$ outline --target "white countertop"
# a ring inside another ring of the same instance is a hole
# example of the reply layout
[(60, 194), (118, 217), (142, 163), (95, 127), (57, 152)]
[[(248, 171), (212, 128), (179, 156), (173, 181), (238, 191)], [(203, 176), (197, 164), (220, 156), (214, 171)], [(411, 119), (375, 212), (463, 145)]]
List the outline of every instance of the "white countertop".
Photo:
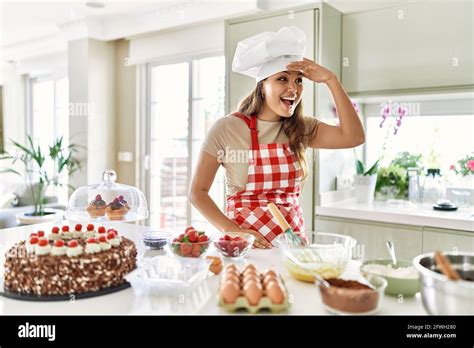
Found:
[[(55, 302), (36, 302), (15, 300), (6, 298), (0, 296), (0, 313), (6, 315), (54, 315), (85, 314), (89, 315), (130, 314), (134, 315), (195, 314), (212, 315), (229, 314), (217, 305), (217, 295), (220, 275), (215, 276), (211, 273), (205, 284), (188, 298), (179, 297), (169, 297), (135, 296), (131, 288), (107, 295), (73, 301)], [(255, 249), (250, 251), (245, 263), (254, 263), (260, 271), (270, 267), (281, 273), (290, 294), (291, 306), (287, 313), (291, 315), (324, 315), (329, 314), (324, 308), (320, 298), (319, 292), (314, 284), (297, 281), (291, 277), (281, 263), (277, 249), (269, 250), (259, 250)], [(420, 293), (413, 298), (406, 298), (401, 301), (396, 297), (385, 296), (377, 314), (394, 315), (421, 315), (426, 314), (421, 302)], [(0, 230), (1, 265), (0, 270), (3, 280), (3, 268), (5, 251), (18, 241), (27, 238), (32, 231), (42, 229), (47, 231), (52, 227), (51, 223), (32, 226), (26, 226)], [(115, 223), (114, 225), (120, 233), (136, 242), (140, 258), (149, 256), (139, 237), (139, 233), (149, 228), (131, 224)], [(351, 261), (344, 275), (355, 277), (360, 276), (358, 269), (360, 261)]]
[(472, 206), (469, 208), (460, 208), (456, 211), (451, 212), (434, 210), (430, 205), (413, 205), (405, 200), (403, 204), (391, 205), (384, 202), (374, 201), (372, 205), (356, 203), (355, 199), (350, 199), (316, 207), (316, 215), (321, 216), (336, 217), (389, 223), (420, 226), (460, 230), (474, 232), (474, 210)]

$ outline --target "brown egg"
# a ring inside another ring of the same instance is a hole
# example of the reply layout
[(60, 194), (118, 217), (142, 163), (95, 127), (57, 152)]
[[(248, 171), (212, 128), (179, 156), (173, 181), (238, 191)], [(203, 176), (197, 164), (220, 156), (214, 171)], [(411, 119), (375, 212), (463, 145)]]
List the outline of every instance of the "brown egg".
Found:
[(224, 283), (228, 281), (231, 281), (237, 284), (237, 286), (240, 282), (240, 278), (237, 276), (231, 273), (227, 273), (224, 278)]
[(278, 282), (278, 279), (276, 275), (275, 276), (272, 274), (267, 274), (264, 278), (262, 282), (263, 286), (266, 287), (267, 287), (267, 285), (270, 281), (274, 281)]
[(242, 273), (244, 277), (249, 274), (251, 274), (257, 276), (258, 274), (255, 270), (251, 269), (248, 269), (246, 270)]
[(282, 304), (284, 300), (284, 292), (279, 283), (275, 281), (270, 281), (267, 286), (265, 291), (267, 296), (269, 297), (272, 303), (277, 304)]
[(268, 275), (274, 275), (272, 276), (277, 277), (277, 274), (271, 269), (270, 269), (263, 273), (263, 276), (266, 277)]
[(237, 298), (240, 294), (240, 289), (238, 285), (231, 281), (227, 281), (222, 285), (220, 293), (220, 296), (224, 302), (224, 303), (229, 304), (235, 303), (235, 302)]
[(256, 268), (253, 264), (249, 264), (244, 268), (243, 272), (245, 273), (246, 271), (250, 269), (254, 271), (256, 274)]
[(245, 284), (249, 281), (254, 281), (252, 282), (260, 283), (260, 278), (256, 275), (251, 273), (247, 273), (243, 278), (243, 284)]
[(220, 273), (223, 269), (223, 268), (222, 264), (213, 265), (211, 264), (209, 268), (210, 271), (216, 275)]
[(238, 270), (236, 266), (234, 265), (236, 264), (230, 264), (226, 266), (226, 272), (231, 271), (229, 270), (234, 270), (232, 271), (238, 272)]
[(261, 287), (258, 283), (251, 281), (250, 281), (245, 284), (243, 291), (244, 295), (247, 299), (250, 305), (254, 306), (258, 304), (263, 294), (262, 288)]

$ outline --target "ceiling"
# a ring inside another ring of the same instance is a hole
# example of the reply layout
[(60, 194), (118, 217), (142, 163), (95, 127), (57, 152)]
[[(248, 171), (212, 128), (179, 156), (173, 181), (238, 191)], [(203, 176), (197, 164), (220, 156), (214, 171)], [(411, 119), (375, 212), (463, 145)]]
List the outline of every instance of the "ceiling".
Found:
[[(221, 5), (223, 0), (180, 0), (176, 1), (166, 0), (143, 0), (135, 2), (115, 0), (101, 0), (105, 7), (99, 9), (86, 6), (86, 1), (6, 1), (0, 0), (0, 7), (1, 26), (0, 47), (4, 47), (57, 34), (61, 31), (60, 25), (90, 18), (104, 20), (111, 19), (115, 17), (131, 16), (148, 13), (178, 11), (180, 7), (199, 6), (204, 3), (218, 1)], [(393, 6), (401, 3), (414, 2), (410, 0), (329, 0), (325, 1), (345, 14), (356, 12), (367, 11), (383, 7)], [(255, 2), (257, 6), (261, 4), (272, 5), (279, 4), (283, 7), (289, 7), (293, 4), (298, 4), (318, 1), (299, 0), (227, 0), (228, 5), (245, 2)]]

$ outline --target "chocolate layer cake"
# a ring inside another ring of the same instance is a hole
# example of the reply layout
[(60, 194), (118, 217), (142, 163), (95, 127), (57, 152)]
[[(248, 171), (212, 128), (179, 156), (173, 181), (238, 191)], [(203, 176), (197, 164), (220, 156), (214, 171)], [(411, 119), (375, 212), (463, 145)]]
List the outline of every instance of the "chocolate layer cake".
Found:
[[(116, 243), (109, 244), (105, 237), (99, 239), (78, 237), (70, 240), (66, 247), (62, 242), (49, 240), (45, 246), (47, 238), (42, 238), (38, 244), (36, 233), (29, 241), (21, 241), (8, 250), (6, 254), (4, 281), (5, 291), (16, 293), (46, 296), (77, 294), (96, 291), (125, 283), (124, 276), (136, 268), (136, 260), (137, 252), (134, 242), (124, 237), (110, 235), (110, 242), (115, 238)], [(72, 250), (77, 250), (81, 249), (81, 253), (68, 253)], [(53, 251), (60, 249), (65, 248), (59, 255)], [(46, 253), (38, 250), (51, 250), (52, 246), (52, 251)], [(100, 246), (107, 247), (100, 250)]]

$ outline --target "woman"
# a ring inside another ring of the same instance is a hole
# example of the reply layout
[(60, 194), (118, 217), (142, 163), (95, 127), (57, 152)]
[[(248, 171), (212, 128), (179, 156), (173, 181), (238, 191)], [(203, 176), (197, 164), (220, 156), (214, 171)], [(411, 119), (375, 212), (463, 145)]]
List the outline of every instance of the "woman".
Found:
[[(256, 78), (256, 88), (240, 102), (237, 112), (217, 120), (206, 136), (190, 187), (189, 198), (192, 204), (215, 226), (222, 231), (238, 231), (253, 234), (256, 238), (254, 246), (258, 248), (271, 248), (273, 239), (282, 231), (266, 207), (269, 202), (275, 203), (294, 231), (304, 236), (304, 225), (302, 212), (298, 199), (307, 171), (305, 152), (307, 147), (330, 149), (356, 147), (365, 141), (364, 130), (354, 107), (334, 73), (306, 58), (302, 59), (306, 44), (304, 33), (296, 27), (283, 27), (278, 33), (265, 32), (242, 41), (238, 44), (233, 63), (234, 71)], [(331, 92), (337, 108), (340, 122), (340, 126), (332, 126), (319, 121), (312, 117), (304, 117), (301, 100), (303, 92), (303, 78), (327, 85)], [(227, 204), (226, 215), (219, 209), (208, 193), (220, 165), (224, 166), (226, 172)]]

